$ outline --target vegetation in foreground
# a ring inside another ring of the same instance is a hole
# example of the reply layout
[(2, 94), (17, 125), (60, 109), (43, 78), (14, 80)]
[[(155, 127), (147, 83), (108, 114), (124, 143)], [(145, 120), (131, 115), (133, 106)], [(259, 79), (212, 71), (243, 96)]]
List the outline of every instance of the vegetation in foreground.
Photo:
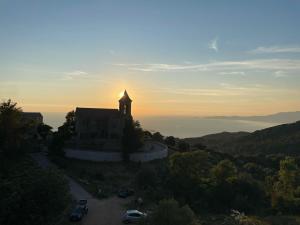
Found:
[[(33, 123), (24, 123), (21, 119), (22, 110), (9, 100), (0, 104), (0, 191), (1, 195), (0, 202), (0, 224), (11, 225), (25, 225), (56, 224), (59, 220), (61, 223), (64, 221), (63, 214), (70, 202), (69, 189), (67, 182), (59, 171), (46, 169), (42, 170), (34, 163), (29, 155), (33, 146), (40, 146), (50, 128), (49, 126), (43, 124), (36, 129)], [(41, 139), (36, 137), (40, 135)]]
[[(279, 221), (286, 221), (286, 224), (298, 224), (298, 218), (290, 215), (297, 215), (299, 211), (299, 180), (299, 159), (280, 155), (272, 155), (257, 159), (253, 158), (233, 157), (207, 150), (200, 150), (191, 152), (175, 153), (167, 160), (159, 160), (147, 163), (102, 163), (65, 159), (62, 164), (67, 172), (78, 180), (97, 197), (101, 198), (116, 195), (118, 190), (123, 187), (134, 188), (136, 197), (142, 197), (144, 205), (139, 205), (134, 201), (127, 207), (132, 208), (137, 208), (143, 211), (149, 211), (156, 212), (157, 207), (161, 207), (159, 201), (176, 201), (179, 207), (188, 206), (194, 213), (197, 223), (210, 224), (222, 223), (227, 224), (262, 224), (277, 225)], [(237, 210), (238, 214), (232, 215), (232, 210)], [(143, 221), (148, 224), (152, 221)]]

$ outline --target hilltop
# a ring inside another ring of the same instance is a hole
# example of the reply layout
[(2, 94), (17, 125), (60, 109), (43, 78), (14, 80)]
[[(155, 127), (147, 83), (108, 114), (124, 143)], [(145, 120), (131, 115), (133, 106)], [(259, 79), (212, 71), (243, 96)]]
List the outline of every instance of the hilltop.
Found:
[(266, 154), (280, 153), (293, 154), (298, 154), (300, 151), (299, 149), (300, 145), (300, 121), (293, 123), (280, 125), (256, 131), (252, 133), (242, 132), (232, 133), (226, 132), (209, 135), (197, 138), (186, 138), (185, 140), (192, 145), (199, 143), (206, 145), (210, 149), (221, 152), (233, 154), (251, 155)]

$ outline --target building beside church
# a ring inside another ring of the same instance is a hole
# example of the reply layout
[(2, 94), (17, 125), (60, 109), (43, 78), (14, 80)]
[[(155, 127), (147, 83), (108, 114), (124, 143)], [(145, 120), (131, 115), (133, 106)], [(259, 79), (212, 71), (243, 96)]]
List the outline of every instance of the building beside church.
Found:
[(85, 149), (102, 150), (120, 150), (121, 146), (121, 141), (124, 127), (126, 119), (132, 119), (131, 110), (131, 105), (132, 101), (129, 96), (126, 90), (125, 90), (124, 94), (119, 101), (119, 109), (95, 108), (85, 108), (77, 107), (75, 113), (75, 118), (76, 123), (75, 127), (76, 133), (75, 143), (77, 148)]
[(23, 123), (33, 123), (37, 125), (42, 124), (43, 122), (43, 117), (41, 113), (39, 112), (22, 112), (21, 117), (22, 124)]

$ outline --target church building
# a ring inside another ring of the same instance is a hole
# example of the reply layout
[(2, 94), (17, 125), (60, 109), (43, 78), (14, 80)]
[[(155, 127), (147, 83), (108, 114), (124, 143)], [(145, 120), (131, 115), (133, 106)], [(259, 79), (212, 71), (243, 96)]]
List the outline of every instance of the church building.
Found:
[(121, 147), (121, 140), (126, 119), (132, 119), (131, 110), (131, 105), (132, 101), (129, 96), (126, 90), (125, 90), (124, 94), (119, 101), (119, 109), (95, 108), (85, 108), (77, 107), (75, 113), (76, 123), (75, 127), (76, 133), (76, 144), (78, 148), (90, 149), (97, 150), (119, 150)]

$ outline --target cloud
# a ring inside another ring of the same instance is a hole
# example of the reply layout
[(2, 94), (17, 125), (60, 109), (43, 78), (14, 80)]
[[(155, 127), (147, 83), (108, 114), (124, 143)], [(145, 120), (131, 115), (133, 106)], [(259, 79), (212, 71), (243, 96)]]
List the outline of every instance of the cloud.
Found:
[(299, 91), (290, 89), (283, 89), (275, 88), (264, 85), (258, 84), (243, 86), (237, 86), (232, 84), (226, 83), (220, 83), (220, 87), (216, 88), (175, 88), (177, 87), (169, 88), (158, 88), (151, 91), (160, 93), (164, 93), (180, 95), (185, 96), (208, 96), (217, 98), (218, 97), (222, 98), (226, 97), (245, 96), (251, 97), (260, 96), (271, 96), (283, 94), (299, 94)]
[(280, 69), (279, 71), (275, 71), (274, 73), (275, 77), (280, 78), (285, 77), (289, 76), (288, 75), (286, 71), (282, 71)]
[(129, 70), (141, 71), (146, 72), (187, 72), (210, 71), (214, 71), (222, 73), (228, 72), (229, 73), (233, 73), (237, 71), (254, 70), (272, 71), (285, 70), (289, 70), (300, 71), (300, 60), (288, 59), (257, 59), (255, 60), (233, 61), (217, 61), (209, 63), (203, 64), (167, 64), (163, 63), (127, 64), (112, 64), (115, 66), (125, 67)]
[(77, 70), (75, 71), (67, 72), (63, 73), (63, 78), (61, 79), (66, 80), (72, 80), (80, 78), (84, 78), (88, 77), (88, 73), (83, 71)]
[(253, 50), (249, 51), (249, 53), (257, 54), (268, 53), (300, 53), (300, 46), (283, 47), (277, 46), (265, 47), (261, 46)]
[(226, 72), (220, 72), (217, 74), (222, 75), (238, 75), (245, 76), (246, 73), (242, 71), (230, 71)]
[(208, 46), (209, 48), (215, 50), (213, 51), (218, 52), (219, 48), (218, 50), (218, 38), (216, 37), (212, 40), (211, 40)]

